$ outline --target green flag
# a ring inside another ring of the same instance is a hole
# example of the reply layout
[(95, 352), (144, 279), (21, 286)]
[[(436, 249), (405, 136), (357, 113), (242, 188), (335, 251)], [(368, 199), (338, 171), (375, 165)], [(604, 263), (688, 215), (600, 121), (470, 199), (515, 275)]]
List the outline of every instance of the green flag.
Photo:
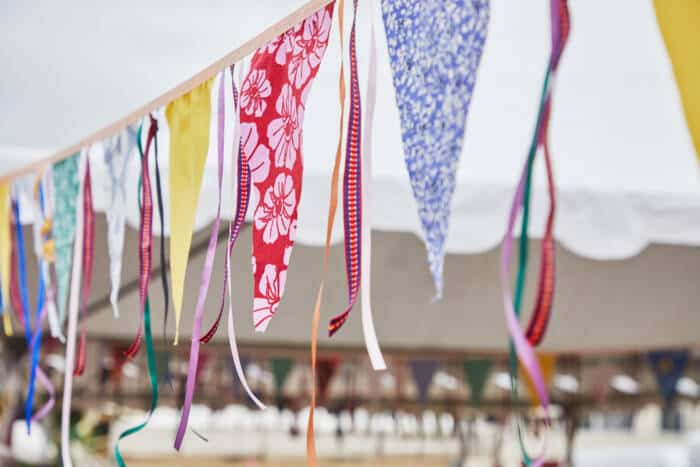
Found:
[(293, 366), (293, 360), (286, 358), (272, 358), (271, 363), (272, 370), (275, 380), (276, 394), (278, 397), (282, 395), (283, 388), (287, 378)]
[(463, 362), (465, 382), (469, 385), (470, 389), (472, 403), (478, 407), (481, 403), (483, 394), (488, 377), (493, 363), (491, 359), (470, 359)]

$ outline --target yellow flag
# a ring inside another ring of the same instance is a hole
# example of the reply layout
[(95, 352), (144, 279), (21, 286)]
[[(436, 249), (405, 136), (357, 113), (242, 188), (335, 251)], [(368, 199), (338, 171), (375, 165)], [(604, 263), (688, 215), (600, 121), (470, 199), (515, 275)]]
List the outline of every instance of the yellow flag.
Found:
[(688, 127), (695, 146), (696, 154), (700, 160), (700, 0), (654, 0), (657, 19), (672, 63), (677, 84), (679, 89)]
[(204, 168), (208, 152), (211, 109), (210, 99), (213, 79), (211, 79), (167, 105), (166, 113), (170, 134), (170, 162), (169, 166), (170, 194), (170, 269), (172, 284), (173, 303), (176, 323), (175, 345), (178, 341), (185, 278), (195, 216)]
[(3, 316), (3, 325), (5, 334), (9, 336), (13, 335), (12, 323), (9, 310), (10, 301), (9, 292), (11, 251), (10, 234), (10, 209), (9, 184), (5, 183), (0, 184), (0, 280), (2, 283), (2, 287), (1, 291), (2, 295), (4, 309)]
[[(537, 354), (537, 356), (545, 385), (549, 388), (553, 379), (556, 368), (556, 356), (553, 354)], [(531, 398), (531, 402), (533, 406), (538, 406), (541, 404), (535, 388), (529, 376), (522, 366), (520, 365), (521, 372), (529, 394)]]

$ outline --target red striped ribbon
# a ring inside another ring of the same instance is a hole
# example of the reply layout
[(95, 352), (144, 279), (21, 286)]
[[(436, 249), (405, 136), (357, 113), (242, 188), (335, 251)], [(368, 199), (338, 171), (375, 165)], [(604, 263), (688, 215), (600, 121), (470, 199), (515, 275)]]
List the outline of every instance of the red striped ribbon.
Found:
[(140, 267), (139, 282), (140, 318), (137, 335), (134, 341), (126, 352), (127, 358), (133, 358), (139, 351), (142, 343), (143, 315), (145, 307), (147, 293), (150, 281), (152, 268), (152, 232), (153, 210), (152, 194), (151, 187), (148, 164), (148, 157), (151, 143), (156, 137), (158, 129), (157, 120), (149, 114), (150, 122), (145, 149), (142, 155), (141, 165), (142, 169), (141, 178), (142, 185), (141, 198), (142, 205), (141, 210), (141, 218), (139, 234), (139, 259)]
[(94, 252), (94, 222), (95, 216), (93, 206), (89, 157), (86, 157), (86, 167), (85, 178), (83, 186), (83, 212), (84, 216), (83, 233), (83, 248), (82, 267), (83, 271), (81, 303), (80, 311), (81, 317), (81, 326), (79, 346), (74, 371), (74, 375), (79, 376), (84, 373), (86, 361), (86, 311), (92, 279), (92, 271)]
[(360, 283), (362, 203), (361, 198), (362, 188), (361, 167), (361, 102), (356, 53), (356, 25), (358, 1), (354, 0), (353, 5), (354, 11), (349, 44), (350, 52), (350, 100), (346, 146), (345, 170), (343, 180), (343, 198), (346, 270), (348, 287), (348, 304), (345, 311), (333, 318), (329, 324), (329, 336), (333, 335), (343, 326), (357, 299)]

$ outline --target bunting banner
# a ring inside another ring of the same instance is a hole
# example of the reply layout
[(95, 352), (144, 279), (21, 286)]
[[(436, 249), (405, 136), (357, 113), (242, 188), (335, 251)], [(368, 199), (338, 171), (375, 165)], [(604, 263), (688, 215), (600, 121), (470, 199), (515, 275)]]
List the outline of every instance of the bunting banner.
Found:
[(78, 168), (79, 153), (68, 158), (58, 162), (53, 166), (54, 204), (55, 215), (52, 230), (55, 247), (55, 269), (57, 280), (57, 305), (61, 326), (65, 323), (72, 255), (73, 251), (73, 242), (76, 230), (76, 205), (79, 191)]
[(333, 4), (329, 4), (276, 38), (254, 54), (248, 74), (242, 85), (240, 98), (242, 134), (250, 133), (249, 138), (257, 142), (254, 153), (260, 158), (249, 160), (250, 176), (254, 188), (258, 193), (258, 204), (253, 211), (253, 255), (254, 293), (253, 318), (256, 331), (264, 332), (278, 308), (284, 292), (288, 266), (294, 242), (297, 220), (297, 210), (302, 188), (302, 132), (305, 103), (327, 47), (330, 33)]
[(13, 330), (11, 317), (9, 311), (11, 301), (10, 296), (11, 249), (10, 234), (11, 225), (10, 220), (10, 187), (8, 183), (0, 184), (0, 296), (2, 303), (0, 310), (2, 312), (3, 328), (6, 335), (13, 336)]
[(438, 2), (427, 0), (381, 0), (393, 79), (400, 118), (405, 159), (423, 230), (430, 270), (436, 287), (436, 300), (443, 295), (443, 267), (448, 229), (451, 199), (455, 189), (458, 163), (461, 154), (467, 116), (489, 23), (489, 0), (450, 0)]
[(656, 379), (657, 385), (667, 407), (671, 406), (677, 393), (677, 386), (678, 380), (682, 377), (689, 362), (690, 355), (688, 350), (673, 350), (669, 351), (657, 351), (648, 353), (648, 359), (652, 370)]
[(676, 81), (678, 86), (688, 128), (695, 147), (697, 157), (700, 162), (700, 84), (700, 56), (697, 52), (700, 48), (700, 3), (695, 0), (654, 0), (654, 4), (657, 20), (671, 60)]
[(318, 382), (317, 380), (319, 399), (321, 404), (325, 404), (328, 400), (330, 383), (336, 373), (339, 366), (339, 359), (330, 357), (328, 358), (320, 358), (317, 363), (317, 372)]
[(173, 304), (175, 315), (175, 344), (179, 338), (180, 321), (186, 271), (197, 205), (209, 144), (209, 133), (211, 113), (211, 88), (214, 82), (212, 78), (167, 105), (165, 112), (170, 132), (169, 180), (170, 190), (169, 202), (170, 238), (170, 269)]
[(121, 280), (122, 261), (127, 205), (126, 185), (129, 164), (136, 141), (136, 131), (133, 127), (129, 127), (119, 134), (107, 139), (104, 143), (104, 155), (103, 160), (107, 170), (108, 177), (105, 189), (108, 201), (108, 207), (105, 212), (107, 223), (107, 239), (110, 262), (110, 275), (111, 287), (110, 300), (115, 318), (119, 318), (118, 297)]
[(439, 367), (439, 363), (437, 360), (420, 359), (416, 360), (411, 360), (409, 363), (410, 370), (417, 389), (419, 401), (424, 404), (427, 402), (431, 383), (432, 383), (433, 377)]
[(485, 358), (481, 358), (479, 359), (468, 359), (463, 362), (464, 378), (470, 389), (470, 397), (473, 405), (477, 407), (480, 406), (484, 390), (493, 365), (493, 361)]

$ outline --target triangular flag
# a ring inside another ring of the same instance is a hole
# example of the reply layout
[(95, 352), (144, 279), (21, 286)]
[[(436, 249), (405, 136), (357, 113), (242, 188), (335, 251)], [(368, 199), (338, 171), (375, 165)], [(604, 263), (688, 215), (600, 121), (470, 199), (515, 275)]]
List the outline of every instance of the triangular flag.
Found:
[(382, 0), (382, 7), (393, 79), (401, 123), (403, 146), (406, 163), (423, 230), (429, 265), (436, 288), (436, 299), (442, 296), (443, 283), (442, 279), (451, 201), (456, 184), (457, 168), (461, 152), (468, 110), (486, 37), (489, 18), (489, 0)]
[(689, 131), (695, 146), (696, 154), (700, 161), (700, 13), (700, 3), (696, 0), (654, 0), (657, 19), (670, 57), (681, 98)]
[(66, 310), (73, 252), (73, 244), (76, 222), (76, 206), (80, 184), (78, 173), (78, 167), (79, 153), (56, 163), (52, 168), (55, 200), (54, 217), (52, 229), (55, 251), (55, 269), (57, 280), (57, 302), (60, 324), (64, 323), (66, 316)]
[(655, 376), (659, 390), (667, 406), (671, 405), (676, 395), (677, 391), (676, 387), (679, 379), (683, 376), (689, 360), (689, 353), (686, 349), (677, 351), (660, 351), (650, 352), (648, 356), (649, 362)]
[(170, 157), (169, 172), (170, 194), (170, 268), (172, 284), (172, 293), (176, 324), (175, 337), (176, 345), (178, 341), (185, 278), (197, 205), (209, 144), (209, 135), (211, 112), (211, 89), (214, 79), (210, 79), (186, 94), (172, 101), (165, 110), (170, 132)]
[(288, 376), (293, 368), (293, 360), (288, 358), (273, 358), (271, 361), (272, 372), (275, 380), (276, 395), (279, 397), (283, 394), (283, 388)]
[(481, 358), (483, 359), (470, 359), (463, 362), (464, 376), (466, 381), (470, 388), (470, 395), (472, 402), (475, 406), (479, 406), (481, 402), (486, 383), (493, 364), (493, 360)]
[(10, 211), (9, 184), (4, 183), (0, 185), (0, 288), (0, 292), (2, 296), (2, 305), (0, 309), (3, 315), (3, 325), (5, 334), (9, 336), (13, 335), (12, 323), (9, 311), (10, 297), (9, 295), (11, 255), (10, 230)]
[(409, 362), (409, 364), (413, 378), (417, 388), (419, 401), (423, 403), (427, 402), (429, 389), (434, 375), (439, 366), (439, 362), (435, 360), (426, 360), (413, 360)]

